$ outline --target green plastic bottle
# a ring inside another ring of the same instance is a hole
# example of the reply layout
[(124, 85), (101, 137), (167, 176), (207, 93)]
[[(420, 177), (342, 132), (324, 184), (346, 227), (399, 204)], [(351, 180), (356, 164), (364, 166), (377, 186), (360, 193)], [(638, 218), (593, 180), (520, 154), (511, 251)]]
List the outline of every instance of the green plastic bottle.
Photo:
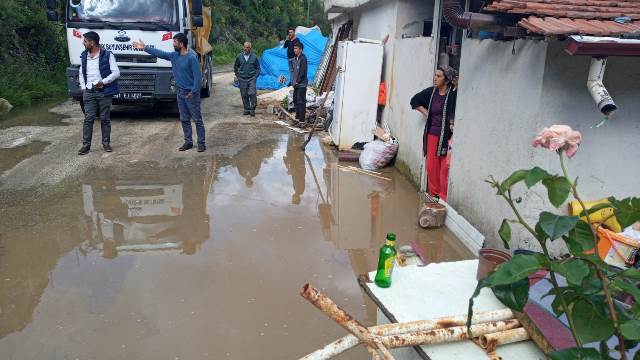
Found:
[(395, 246), (396, 235), (393, 233), (388, 233), (386, 239), (386, 243), (381, 247), (379, 255), (379, 259), (377, 271), (375, 278), (376, 285), (383, 288), (387, 288), (391, 286), (391, 279), (394, 263), (395, 258), (397, 253)]

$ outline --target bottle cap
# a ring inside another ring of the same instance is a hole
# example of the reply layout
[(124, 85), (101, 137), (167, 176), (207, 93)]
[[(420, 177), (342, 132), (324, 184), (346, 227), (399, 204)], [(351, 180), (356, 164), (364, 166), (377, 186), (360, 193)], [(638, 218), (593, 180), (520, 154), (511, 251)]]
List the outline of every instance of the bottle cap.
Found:
[(388, 233), (386, 239), (390, 241), (395, 241), (396, 239), (396, 234), (394, 233)]

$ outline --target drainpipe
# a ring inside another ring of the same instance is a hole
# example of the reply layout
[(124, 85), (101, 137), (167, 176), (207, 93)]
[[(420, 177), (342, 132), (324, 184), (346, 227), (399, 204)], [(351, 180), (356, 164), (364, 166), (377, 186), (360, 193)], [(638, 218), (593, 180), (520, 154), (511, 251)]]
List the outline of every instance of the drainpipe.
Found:
[(615, 111), (617, 107), (609, 93), (603, 84), (604, 73), (606, 68), (607, 57), (601, 57), (599, 58), (593, 57), (591, 61), (587, 83), (587, 86), (590, 93), (599, 109), (605, 116), (608, 116)]
[(505, 27), (500, 18), (491, 14), (475, 13), (466, 11), (461, 7), (458, 0), (444, 0), (443, 7), (443, 16), (449, 24), (455, 27), (475, 31), (480, 31), (503, 32)]

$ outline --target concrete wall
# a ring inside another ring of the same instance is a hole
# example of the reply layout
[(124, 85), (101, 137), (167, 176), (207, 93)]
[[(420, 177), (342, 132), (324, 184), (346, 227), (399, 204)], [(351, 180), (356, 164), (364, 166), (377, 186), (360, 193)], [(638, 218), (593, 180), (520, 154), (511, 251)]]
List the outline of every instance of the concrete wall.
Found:
[[(555, 124), (566, 124), (583, 133), (582, 147), (568, 165), (571, 175), (580, 177), (580, 189), (586, 199), (595, 199), (611, 195), (620, 196), (639, 195), (640, 167), (632, 154), (637, 151), (640, 134), (640, 105), (637, 86), (640, 82), (640, 59), (628, 58), (610, 58), (604, 81), (620, 110), (603, 128), (590, 128), (602, 119), (586, 88), (589, 58), (571, 57), (563, 52), (562, 43), (527, 40), (520, 40), (515, 43), (515, 55), (511, 55), (514, 42), (497, 42), (490, 40), (465, 39), (463, 44), (453, 158), (450, 173), (449, 202), (485, 235), (489, 247), (502, 247), (497, 232), (502, 218), (514, 218), (506, 205), (483, 180), (490, 174), (502, 180), (516, 169), (540, 166), (559, 173), (557, 156), (546, 150), (531, 148), (531, 142), (541, 128)], [(537, 186), (524, 196), (521, 207), (526, 218), (535, 222), (540, 211), (552, 209), (543, 187)], [(512, 248), (537, 248), (528, 236), (521, 231), (514, 231)], [(553, 247), (554, 252), (562, 251), (562, 243), (556, 242)], [(567, 211), (563, 206), (558, 212)]]

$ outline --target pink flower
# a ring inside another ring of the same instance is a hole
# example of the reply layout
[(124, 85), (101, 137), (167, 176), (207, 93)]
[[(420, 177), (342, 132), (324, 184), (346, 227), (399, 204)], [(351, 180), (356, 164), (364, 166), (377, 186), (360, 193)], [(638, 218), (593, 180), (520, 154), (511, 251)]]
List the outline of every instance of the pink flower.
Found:
[(551, 127), (543, 129), (533, 141), (533, 146), (546, 148), (553, 151), (565, 150), (569, 158), (573, 157), (576, 153), (581, 142), (582, 137), (580, 132), (574, 130), (570, 127), (566, 125), (552, 125)]

